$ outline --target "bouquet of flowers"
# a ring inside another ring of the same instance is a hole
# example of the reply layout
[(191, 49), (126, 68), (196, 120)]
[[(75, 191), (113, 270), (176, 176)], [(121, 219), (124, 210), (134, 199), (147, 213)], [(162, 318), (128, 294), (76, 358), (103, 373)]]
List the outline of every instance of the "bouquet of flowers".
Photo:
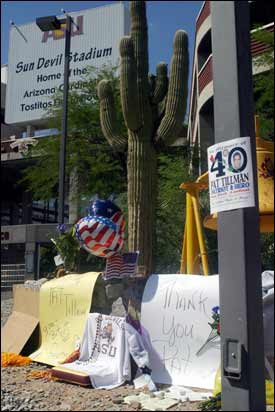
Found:
[(211, 327), (214, 332), (215, 330), (217, 334), (220, 335), (220, 310), (219, 306), (216, 306), (212, 308), (212, 317), (213, 321), (212, 323), (208, 323)]
[(216, 306), (212, 308), (212, 316), (213, 322), (211, 323), (208, 322), (211, 328), (211, 331), (206, 341), (196, 354), (198, 357), (208, 345), (210, 343), (216, 340), (220, 335), (220, 310), (219, 306)]
[(80, 246), (78, 242), (75, 237), (75, 227), (68, 229), (65, 224), (59, 224), (57, 227), (58, 234), (55, 238), (51, 239), (55, 246), (57, 251), (63, 260), (66, 271), (73, 271), (76, 269), (77, 259), (80, 250)]

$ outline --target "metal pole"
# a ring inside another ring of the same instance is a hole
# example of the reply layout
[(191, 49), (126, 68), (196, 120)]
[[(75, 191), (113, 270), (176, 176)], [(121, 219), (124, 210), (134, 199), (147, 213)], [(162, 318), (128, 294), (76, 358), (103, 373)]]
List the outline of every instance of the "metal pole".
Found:
[(59, 171), (59, 190), (58, 213), (58, 223), (64, 223), (64, 212), (65, 190), (65, 170), (66, 150), (67, 128), (68, 102), (69, 78), (69, 60), (70, 50), (71, 28), (71, 17), (67, 15), (66, 18), (66, 25), (65, 48), (64, 76), (63, 102), (63, 112), (62, 121), (61, 140), (60, 150)]
[(250, 17), (248, 1), (211, 1), (213, 64), (215, 139), (216, 143), (235, 138), (249, 136), (251, 137), (256, 207), (241, 209), (219, 213), (218, 220), (219, 263), (220, 285), (222, 364), (222, 411), (265, 411), (265, 403), (263, 316), (261, 285), (261, 272), (259, 226), (258, 194), (257, 181), (256, 148), (253, 114), (253, 98), (252, 65), (250, 47)]

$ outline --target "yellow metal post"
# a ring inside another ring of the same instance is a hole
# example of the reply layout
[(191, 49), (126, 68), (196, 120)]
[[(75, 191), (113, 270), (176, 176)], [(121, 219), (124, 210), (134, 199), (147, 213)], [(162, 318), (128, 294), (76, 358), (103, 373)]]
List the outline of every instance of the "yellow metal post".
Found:
[(180, 273), (186, 273), (187, 271), (187, 264), (186, 266), (187, 258), (187, 228), (185, 224), (184, 233), (183, 244), (182, 249), (181, 262)]
[(201, 262), (202, 264), (202, 271), (204, 275), (209, 275), (209, 271), (208, 258), (204, 239), (203, 230), (199, 209), (199, 200), (198, 196), (199, 190), (205, 189), (206, 185), (204, 182), (194, 182), (190, 183), (185, 183), (180, 186), (180, 188), (186, 190), (186, 216), (181, 263), (181, 273), (194, 274), (201, 274)]
[(196, 232), (196, 226), (191, 193), (188, 191), (186, 195), (186, 214), (187, 236), (186, 240), (187, 242), (187, 274), (200, 274), (199, 249), (198, 240)]
[(206, 248), (205, 239), (203, 233), (203, 227), (200, 214), (199, 211), (199, 203), (198, 190), (196, 190), (196, 191), (192, 197), (193, 206), (195, 219), (196, 223), (196, 230), (198, 238), (199, 245), (201, 258), (202, 262), (203, 274), (205, 275), (209, 275), (209, 270), (208, 257)]

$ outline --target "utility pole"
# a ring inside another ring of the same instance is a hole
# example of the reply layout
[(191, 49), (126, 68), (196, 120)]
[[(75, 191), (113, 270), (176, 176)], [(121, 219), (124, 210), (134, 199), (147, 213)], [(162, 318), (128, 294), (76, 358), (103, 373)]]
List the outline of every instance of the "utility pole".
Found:
[(263, 316), (261, 282), (261, 273), (258, 200), (256, 148), (254, 125), (252, 67), (250, 47), (250, 14), (248, 1), (211, 1), (213, 65), (215, 136), (216, 143), (240, 137), (251, 136), (252, 161), (256, 207), (245, 208), (218, 213), (219, 270), (220, 280), (221, 339), (222, 357), (222, 411), (265, 411), (264, 347)]

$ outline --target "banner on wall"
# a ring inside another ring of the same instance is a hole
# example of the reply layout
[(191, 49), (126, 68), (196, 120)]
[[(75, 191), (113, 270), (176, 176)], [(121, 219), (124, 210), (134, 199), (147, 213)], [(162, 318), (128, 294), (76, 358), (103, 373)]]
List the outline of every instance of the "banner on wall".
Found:
[(150, 366), (153, 370), (152, 377), (155, 382), (159, 383), (188, 386), (209, 389), (213, 389), (215, 376), (220, 363), (220, 338), (218, 334), (216, 338), (209, 340), (212, 330), (209, 324), (213, 321), (212, 316), (212, 309), (219, 304), (219, 290), (218, 275), (205, 277), (197, 275), (152, 275), (147, 282), (143, 297), (141, 315), (142, 325), (150, 335), (152, 346), (150, 350)]

